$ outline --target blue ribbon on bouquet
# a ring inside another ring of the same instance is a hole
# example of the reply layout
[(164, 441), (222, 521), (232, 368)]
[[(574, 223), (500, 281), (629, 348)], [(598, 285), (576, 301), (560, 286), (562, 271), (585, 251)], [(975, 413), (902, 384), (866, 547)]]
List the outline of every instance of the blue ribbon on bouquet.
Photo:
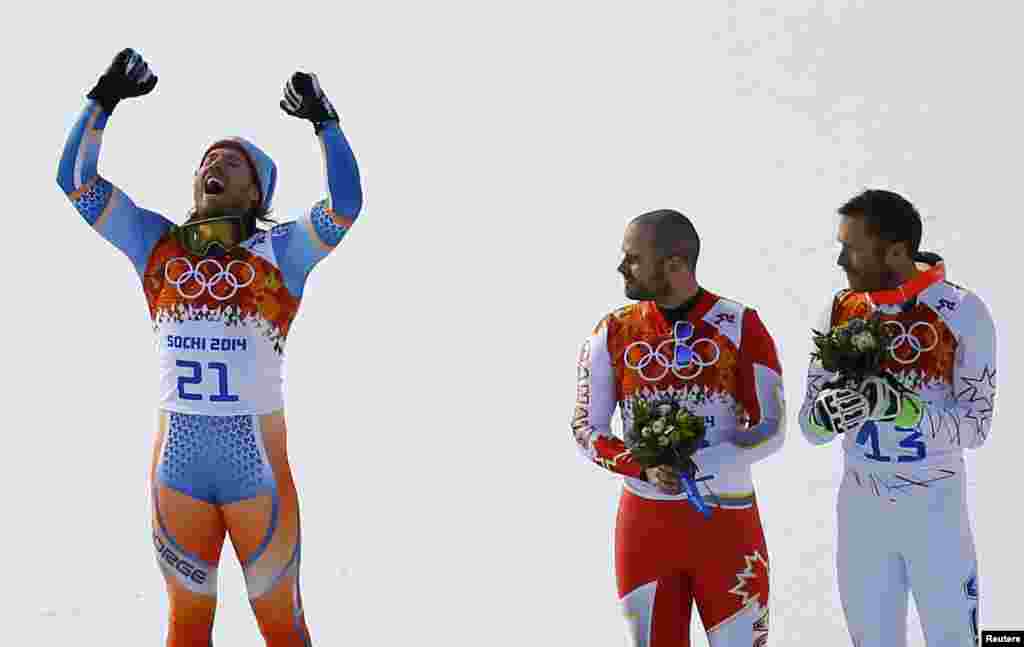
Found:
[(712, 474), (695, 479), (685, 472), (677, 472), (683, 486), (688, 494), (687, 499), (695, 509), (703, 515), (706, 519), (710, 519), (711, 515), (710, 508), (703, 498), (698, 489), (697, 482), (703, 481), (713, 478)]

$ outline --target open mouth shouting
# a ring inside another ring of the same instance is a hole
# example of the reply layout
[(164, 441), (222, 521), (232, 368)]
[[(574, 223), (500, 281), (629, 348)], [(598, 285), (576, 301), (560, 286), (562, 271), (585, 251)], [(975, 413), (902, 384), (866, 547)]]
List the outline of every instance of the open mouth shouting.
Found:
[(204, 183), (204, 195), (219, 195), (224, 193), (226, 186), (225, 182), (221, 179), (211, 174), (206, 177)]

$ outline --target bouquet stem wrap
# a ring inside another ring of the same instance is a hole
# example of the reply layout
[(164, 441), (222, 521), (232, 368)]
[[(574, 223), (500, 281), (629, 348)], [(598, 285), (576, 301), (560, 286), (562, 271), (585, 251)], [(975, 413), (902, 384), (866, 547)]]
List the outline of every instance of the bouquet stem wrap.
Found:
[(697, 486), (697, 482), (711, 478), (710, 476), (699, 479), (695, 479), (690, 472), (677, 472), (688, 496), (688, 500), (698, 512), (700, 512), (706, 519), (710, 519), (711, 515), (711, 510), (701, 495)]

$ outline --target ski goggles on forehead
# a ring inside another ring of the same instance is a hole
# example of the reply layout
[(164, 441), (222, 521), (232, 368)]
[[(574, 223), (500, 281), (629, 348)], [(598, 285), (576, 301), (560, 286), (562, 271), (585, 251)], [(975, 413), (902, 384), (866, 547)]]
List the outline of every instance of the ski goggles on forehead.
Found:
[(179, 230), (179, 240), (188, 251), (199, 256), (206, 256), (218, 245), (225, 252), (244, 241), (246, 228), (243, 218), (234, 216), (193, 221), (182, 225)]

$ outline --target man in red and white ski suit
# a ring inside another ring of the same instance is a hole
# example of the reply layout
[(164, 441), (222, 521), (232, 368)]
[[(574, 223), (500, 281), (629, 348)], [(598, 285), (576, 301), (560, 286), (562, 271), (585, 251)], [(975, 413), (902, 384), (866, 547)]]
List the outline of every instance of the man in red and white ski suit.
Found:
[[(769, 593), (769, 560), (751, 476), (751, 464), (777, 451), (783, 445), (785, 412), (781, 368), (772, 339), (754, 310), (699, 287), (694, 276), (700, 241), (691, 222), (677, 211), (661, 210), (639, 216), (626, 229), (623, 246), (625, 257), (619, 269), (626, 281), (626, 296), (637, 301), (604, 317), (583, 344), (578, 361), (577, 400), (571, 428), (580, 451), (588, 460), (625, 477), (617, 519), (615, 563), (619, 595), (634, 647), (688, 647), (692, 605), (695, 601), (712, 647), (767, 645)], [(712, 515), (707, 519), (688, 501), (677, 474), (666, 465), (644, 470), (628, 453), (625, 444), (609, 430), (612, 413), (618, 404), (624, 429), (630, 429), (633, 397), (652, 399), (669, 396), (705, 420), (706, 440), (692, 458), (699, 468), (695, 478)]]

